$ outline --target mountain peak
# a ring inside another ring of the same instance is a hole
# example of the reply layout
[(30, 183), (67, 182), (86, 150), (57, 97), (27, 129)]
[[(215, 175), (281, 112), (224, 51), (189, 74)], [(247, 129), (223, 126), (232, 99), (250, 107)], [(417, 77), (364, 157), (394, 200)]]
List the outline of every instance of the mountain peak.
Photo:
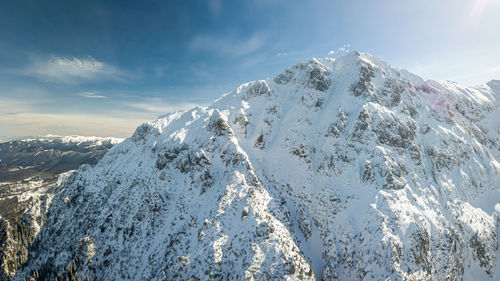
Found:
[(301, 62), (290, 67), (280, 74), (275, 77), (273, 81), (279, 84), (289, 84), (299, 85), (303, 87), (310, 88), (320, 91), (326, 91), (330, 84), (329, 73), (328, 71), (332, 63), (336, 60), (329, 58), (320, 59), (316, 58), (312, 58)]
[(471, 88), (439, 81), (424, 81), (417, 76), (391, 66), (380, 59), (365, 53), (352, 52), (340, 58), (309, 59), (293, 65), (271, 80), (260, 80), (243, 84), (208, 107), (173, 113), (139, 127), (132, 137), (115, 146), (96, 166), (78, 171), (63, 184), (55, 195), (37, 244), (30, 249), (31, 261), (15, 276), (23, 279), (44, 268), (47, 279), (67, 272), (68, 265), (80, 274), (88, 274), (91, 279), (143, 280), (148, 279), (217, 279), (362, 280), (461, 279), (479, 274), (494, 279), (498, 251), (497, 214), (492, 203), (500, 200), (499, 122), (490, 122), (499, 109), (487, 88)]
[[(357, 80), (360, 76), (363, 81), (361, 83), (367, 83), (377, 76), (381, 76), (382, 79), (389, 78), (411, 84), (415, 87), (425, 85), (425, 81), (420, 77), (405, 70), (399, 69), (392, 66), (380, 58), (367, 53), (357, 51), (353, 51), (338, 58), (313, 58), (303, 61), (288, 68), (273, 79), (275, 83), (284, 85), (289, 84), (321, 91), (326, 93), (333, 80), (337, 85), (348, 82), (340, 79), (349, 80)], [(360, 84), (361, 88), (356, 91), (366, 88)], [(360, 96), (360, 93), (355, 94)]]

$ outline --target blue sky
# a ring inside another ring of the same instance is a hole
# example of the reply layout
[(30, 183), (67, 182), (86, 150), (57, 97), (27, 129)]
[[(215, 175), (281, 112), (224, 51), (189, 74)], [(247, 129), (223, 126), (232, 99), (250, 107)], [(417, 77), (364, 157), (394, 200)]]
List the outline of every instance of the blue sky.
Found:
[(126, 137), (130, 135), (138, 124), (173, 110), (206, 104), (244, 82), (274, 76), (293, 63), (312, 57), (340, 56), (348, 50), (360, 50), (380, 56), (393, 65), (407, 69), (426, 78), (451, 80), (470, 85), (484, 83), (495, 78), (500, 80), (500, 0), (444, 0), (440, 1), (414, 0), (291, 1), (277, 0), (228, 1), (218, 0), (170, 1), (44, 1), (6, 0), (0, 2), (0, 136), (52, 134), (71, 134)]

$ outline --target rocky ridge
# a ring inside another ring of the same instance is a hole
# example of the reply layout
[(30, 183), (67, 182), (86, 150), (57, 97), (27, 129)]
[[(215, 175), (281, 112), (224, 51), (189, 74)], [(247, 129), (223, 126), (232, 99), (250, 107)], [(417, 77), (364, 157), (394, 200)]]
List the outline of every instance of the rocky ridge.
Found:
[(114, 147), (93, 167), (84, 166), (57, 186), (40, 232), (29, 251), (30, 258), (12, 280), (79, 277), (100, 280), (384, 280), (493, 280), (499, 277), (498, 242), (500, 203), (500, 143), (499, 112), (500, 81), (492, 81), (483, 86), (467, 87), (451, 82), (424, 80), (368, 54), (353, 52), (337, 59), (311, 59), (292, 66), (273, 79), (245, 83), (207, 107), (172, 113), (137, 128), (133, 136)]

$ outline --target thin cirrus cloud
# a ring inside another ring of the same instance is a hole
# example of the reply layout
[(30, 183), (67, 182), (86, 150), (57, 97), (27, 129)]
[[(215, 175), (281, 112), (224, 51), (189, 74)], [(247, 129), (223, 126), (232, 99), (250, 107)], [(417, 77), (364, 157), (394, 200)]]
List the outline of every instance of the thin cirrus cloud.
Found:
[(147, 99), (141, 102), (122, 102), (121, 105), (132, 110), (146, 113), (150, 113), (155, 116), (163, 115), (169, 112), (180, 110), (188, 110), (200, 105), (200, 104), (190, 102), (174, 103), (169, 103), (164, 101), (160, 99), (155, 99), (147, 100)]
[(72, 84), (98, 80), (107, 80), (111, 79), (116, 80), (122, 80), (127, 76), (125, 72), (112, 65), (106, 63), (95, 59), (91, 57), (82, 58), (72, 57), (65, 57), (53, 56), (46, 59), (36, 59), (26, 68), (21, 71), (21, 74), (37, 78), (44, 81), (62, 83), (67, 83)]
[(189, 50), (196, 52), (206, 52), (221, 56), (228, 56), (239, 57), (253, 53), (261, 49), (265, 45), (266, 37), (264, 34), (258, 33), (260, 34), (255, 34), (248, 38), (244, 39), (240, 39), (229, 36), (225, 36), (221, 37), (219, 36), (199, 35), (194, 37), (189, 44)]
[(79, 95), (85, 98), (96, 99), (103, 99), (107, 98), (107, 97), (96, 92), (81, 92), (83, 93), (79, 93)]

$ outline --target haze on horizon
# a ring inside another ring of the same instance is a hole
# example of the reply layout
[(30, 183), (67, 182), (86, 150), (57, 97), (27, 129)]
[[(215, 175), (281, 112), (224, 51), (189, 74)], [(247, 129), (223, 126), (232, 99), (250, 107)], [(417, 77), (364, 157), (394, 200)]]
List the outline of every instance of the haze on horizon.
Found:
[(500, 1), (489, 0), (399, 1), (394, 0), (372, 1), (295, 1), (273, 0), (236, 1), (215, 0), (165, 1), (47, 1), (10, 0), (0, 2), (0, 136), (14, 136), (56, 134), (62, 135), (130, 136), (137, 125), (171, 111), (206, 104), (244, 82), (274, 76), (290, 65), (311, 57), (341, 56), (350, 50), (358, 50), (379, 56), (395, 66), (404, 68), (427, 79), (451, 80), (467, 85), (483, 84), (493, 79), (500, 79), (500, 37), (497, 30), (500, 25)]

